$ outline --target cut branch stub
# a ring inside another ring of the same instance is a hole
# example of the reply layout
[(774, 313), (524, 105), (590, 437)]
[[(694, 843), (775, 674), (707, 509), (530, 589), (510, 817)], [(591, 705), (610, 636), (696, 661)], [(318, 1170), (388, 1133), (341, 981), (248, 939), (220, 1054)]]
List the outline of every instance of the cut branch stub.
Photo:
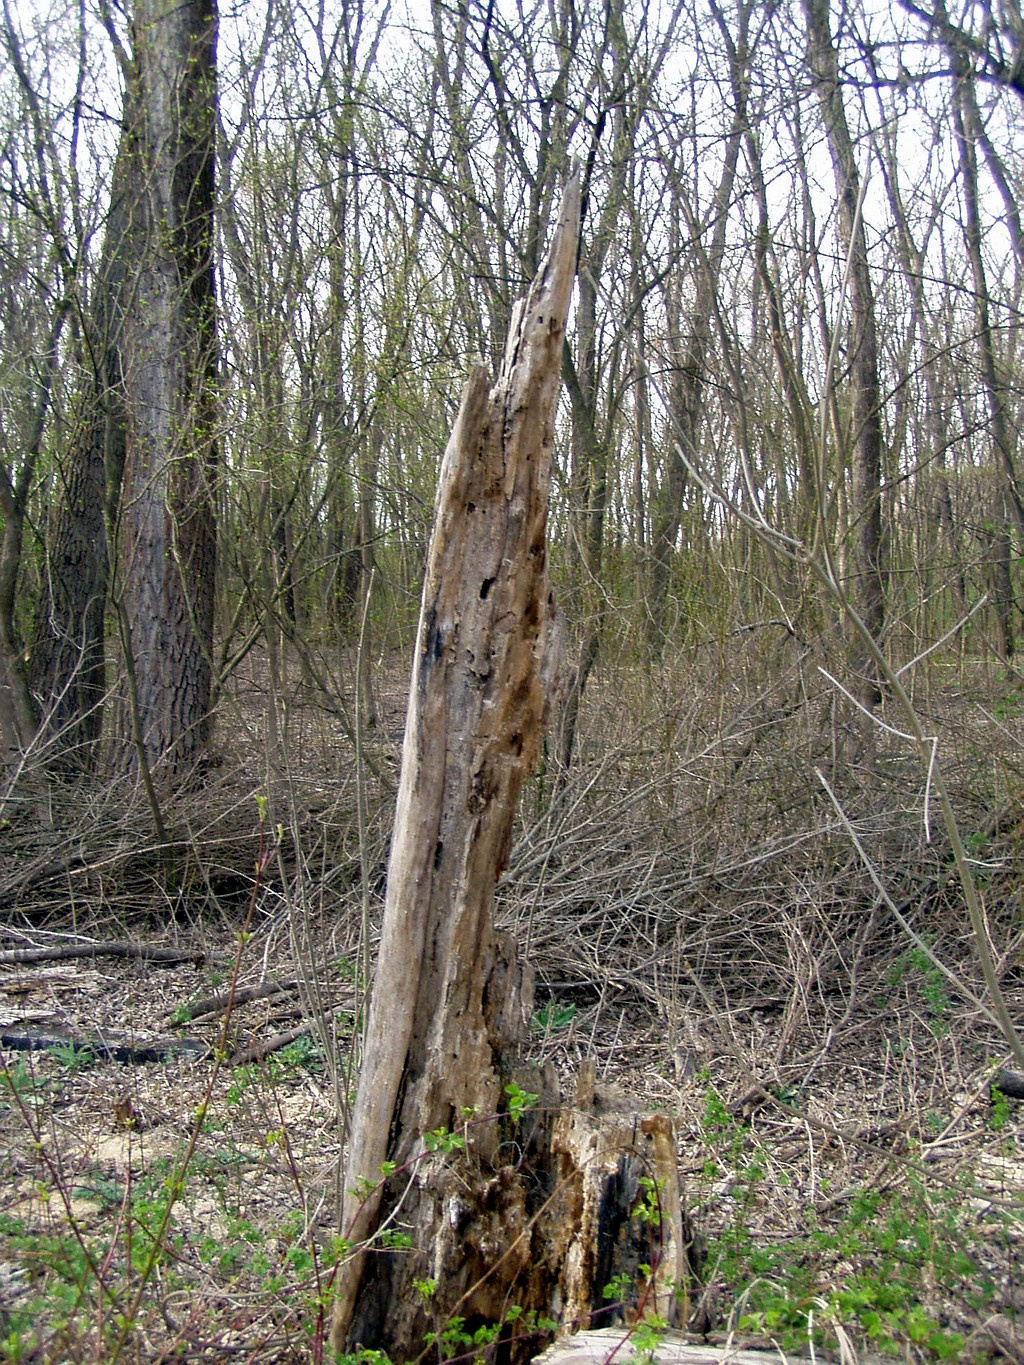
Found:
[[(424, 1131), (451, 1127), (465, 1110), (496, 1114), (503, 1092), (494, 1059), (516, 1030), (518, 971), (511, 946), (496, 940), (489, 927), (494, 883), (508, 856), (517, 794), (539, 755), (545, 712), (543, 653), (553, 611), (546, 570), (546, 521), (562, 343), (575, 272), (580, 190), (575, 178), (566, 191), (546, 261), (513, 318), (500, 376), (493, 387), (480, 366), (470, 374), (441, 469), (413, 669), (380, 950), (350, 1143), (343, 1222), (348, 1237), (361, 1243), (376, 1226), (381, 1193), (364, 1200), (365, 1188), (378, 1182), (383, 1161), (407, 1161)], [(364, 1257), (358, 1254), (340, 1270), (333, 1337), (344, 1341), (363, 1273)], [(496, 1125), (479, 1125), (472, 1141), (481, 1149), (496, 1143)]]

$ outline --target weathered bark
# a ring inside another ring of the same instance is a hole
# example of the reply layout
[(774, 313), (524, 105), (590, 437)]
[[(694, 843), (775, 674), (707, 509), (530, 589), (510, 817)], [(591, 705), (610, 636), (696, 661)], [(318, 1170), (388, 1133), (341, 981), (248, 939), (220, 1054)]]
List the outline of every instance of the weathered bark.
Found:
[[(875, 310), (864, 227), (860, 212), (860, 176), (845, 110), (837, 55), (830, 30), (829, 0), (803, 0), (808, 32), (808, 58), (821, 106), (837, 192), (839, 240), (847, 258), (847, 289), (850, 312), (850, 399), (853, 434), (850, 507), (853, 536), (851, 599), (874, 640), (881, 641), (885, 618), (885, 592), (881, 489), (882, 457), (881, 396)], [(851, 661), (859, 676), (856, 690), (860, 702), (870, 709), (881, 697), (875, 667), (861, 644), (855, 640)]]
[[(557, 627), (546, 572), (546, 517), (562, 339), (575, 268), (580, 188), (570, 183), (548, 256), (525, 302), (516, 307), (497, 384), (478, 367), (468, 381), (442, 467), (417, 640), (380, 951), (350, 1142), (342, 1225), (356, 1249), (339, 1270), (332, 1337), (335, 1350), (382, 1346), (395, 1361), (418, 1358), (426, 1335), (458, 1316), (469, 1326), (507, 1322), (503, 1358), (520, 1362), (536, 1352), (537, 1336), (507, 1316), (511, 1306), (568, 1322), (607, 1308), (599, 1291), (620, 1269), (636, 1281), (641, 1262), (658, 1267), (658, 1285), (650, 1291), (664, 1313), (669, 1305), (665, 1287), (684, 1263), (671, 1124), (665, 1118), (600, 1120), (591, 1084), (559, 1115), (555, 1082), (516, 1067), (516, 1050), (531, 1009), (532, 983), (511, 940), (491, 930), (494, 881), (508, 857), (517, 793), (538, 758), (557, 660)], [(644, 1195), (643, 1176), (665, 1181), (658, 1197), (664, 1217), (658, 1226), (630, 1216)], [(412, 1233), (412, 1247), (398, 1252), (371, 1245), (375, 1232), (396, 1222)], [(541, 1107), (520, 1118), (509, 1112), (508, 1085), (540, 1095)], [(460, 1149), (424, 1155), (425, 1134), (454, 1135)], [(381, 1183), (384, 1162), (399, 1168)], [(415, 1289), (436, 1280), (430, 1295)]]
[(137, 261), (125, 323), (126, 462), (121, 526), (124, 599), (130, 639), (142, 758), (150, 765), (165, 759), (173, 772), (184, 772), (201, 759), (206, 739), (212, 673), (215, 537), (213, 479), (215, 466), (214, 401), (216, 354), (212, 241), (214, 174), (216, 8), (213, 0), (137, 0), (134, 22), (133, 173), (140, 189), (134, 249)]

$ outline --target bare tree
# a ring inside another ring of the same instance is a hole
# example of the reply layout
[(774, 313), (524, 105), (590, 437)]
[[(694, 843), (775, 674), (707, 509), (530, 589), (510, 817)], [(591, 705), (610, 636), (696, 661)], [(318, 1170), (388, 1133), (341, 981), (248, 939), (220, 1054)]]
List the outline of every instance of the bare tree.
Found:
[[(913, 0), (899, 0), (901, 7), (909, 14), (919, 20), (944, 48), (955, 53), (958, 60), (976, 65), (980, 75), (986, 80), (1015, 92), (1020, 98), (1024, 100), (1024, 25), (1019, 4), (1010, 3), (996, 7), (985, 4), (969, 11), (963, 23), (951, 21), (945, 0), (933, 0), (928, 4), (920, 4)], [(976, 15), (981, 19), (980, 32), (974, 30), (968, 21)]]
[[(665, 153), (672, 162), (669, 231), (674, 261), (666, 282), (667, 361), (669, 369), (668, 396), (671, 423), (663, 476), (653, 492), (649, 588), (647, 606), (651, 640), (663, 645), (667, 626), (667, 593), (671, 565), (681, 521), (687, 480), (686, 462), (697, 460), (704, 415), (703, 399), (712, 357), (716, 301), (719, 291), (741, 140), (746, 127), (746, 102), (737, 98), (725, 140), (718, 183), (703, 223), (691, 205), (680, 154)], [(727, 43), (729, 69), (737, 85), (747, 58), (750, 5), (743, 2), (738, 9), (738, 33), (734, 41), (716, 5), (711, 5)], [(695, 281), (689, 307), (683, 301), (683, 260), (689, 256)], [(668, 138), (675, 141), (675, 129), (669, 129)], [(707, 248), (701, 244), (709, 236)]]
[(122, 384), (123, 317), (127, 260), (131, 242), (127, 135), (123, 132), (111, 188), (102, 256), (91, 296), (92, 306), (82, 325), (85, 368), (76, 403), (70, 448), (57, 470), (58, 490), (46, 551), (45, 575), (37, 608), (29, 677), (48, 736), (61, 753), (84, 765), (91, 764), (101, 731), (106, 684), (105, 620), (109, 574), (108, 529), (114, 522), (124, 462), (125, 424)]
[[(3, 525), (0, 546), (0, 742), (7, 758), (23, 754), (34, 738), (40, 709), (45, 713), (50, 699), (44, 695), (39, 708), (31, 692), (18, 604), (30, 503), (50, 427), (55, 385), (60, 371), (66, 328), (78, 292), (83, 206), (67, 193), (68, 168), (57, 146), (57, 130), (36, 82), (9, 4), (4, 0), (0, 35), (13, 81), (18, 129), (7, 128), (0, 153), (4, 206), (1, 253), (5, 268), (0, 294), (4, 355), (2, 436), (4, 457), (0, 461), (0, 513)], [(81, 48), (76, 96), (81, 93), (85, 62)], [(77, 97), (71, 120), (77, 130), (80, 109)]]

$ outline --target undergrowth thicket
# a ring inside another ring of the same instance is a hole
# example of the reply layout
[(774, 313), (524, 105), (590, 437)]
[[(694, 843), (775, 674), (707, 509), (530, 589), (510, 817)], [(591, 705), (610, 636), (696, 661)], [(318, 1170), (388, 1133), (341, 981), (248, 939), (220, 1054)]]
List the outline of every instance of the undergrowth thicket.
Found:
[[(527, 1046), (571, 1079), (582, 1056), (596, 1055), (602, 1079), (677, 1115), (689, 1207), (705, 1246), (703, 1283), (687, 1287), (693, 1329), (779, 1347), (920, 1360), (1005, 1358), (1020, 1348), (1024, 1181), (1020, 1103), (989, 1088), (1007, 1052), (986, 1014), (954, 865), (942, 832), (924, 821), (927, 780), (896, 737), (850, 726), (835, 692), (796, 658), (764, 688), (753, 642), (737, 641), (714, 688), (675, 661), (653, 677), (626, 658), (592, 681), (572, 774), (559, 774), (552, 753), (525, 797), (513, 860), (497, 891), (500, 924), (515, 931), (538, 972), (538, 1004)], [(5, 804), (9, 852), (0, 876), (7, 948), (124, 936), (194, 945), (207, 962), (156, 974), (143, 964), (45, 977), (36, 966), (0, 968), (6, 1009), (41, 1001), (68, 1023), (195, 1031), (186, 1007), (212, 989), (295, 976), (307, 1035), (260, 1061), (229, 1064), (257, 1006), (236, 1007), (211, 1026), (212, 1061), (120, 1067), (71, 1044), (38, 1054), (4, 1050), (0, 1088), (0, 1361), (171, 1360), (217, 1350), (256, 1361), (323, 1359), (333, 1271), (347, 1250), (335, 1224), (343, 1127), (365, 994), (366, 923), (372, 934), (382, 895), (397, 753), (381, 734), (368, 736), (363, 844), (356, 835), (356, 776), (315, 714), (290, 740), (288, 780), (234, 766), (212, 774), (201, 805), (184, 796), (173, 820), (180, 837), (171, 852), (148, 842), (145, 808), (113, 783), (71, 792), (29, 773)], [(964, 681), (936, 664), (915, 697), (938, 736), (984, 902), (1003, 990), (1021, 1016), (1019, 875), (1021, 764), (1019, 687), (983, 663)], [(531, 1332), (542, 1345), (549, 1324), (510, 1305), (501, 1323), (438, 1321), (424, 1360), (498, 1360), (503, 1334)], [(812, 772), (824, 765), (876, 874), (920, 940), (911, 941), (889, 911)], [(623, 1348), (622, 1358), (656, 1358), (659, 1323), (647, 1320)], [(457, 1151), (458, 1129), (424, 1137), (433, 1160)], [(269, 847), (259, 854), (254, 793), (261, 793)], [(727, 715), (715, 697), (724, 677), (738, 690)], [(54, 820), (43, 838), (36, 821), (44, 793)], [(608, 715), (649, 717), (645, 724), (609, 726)]]

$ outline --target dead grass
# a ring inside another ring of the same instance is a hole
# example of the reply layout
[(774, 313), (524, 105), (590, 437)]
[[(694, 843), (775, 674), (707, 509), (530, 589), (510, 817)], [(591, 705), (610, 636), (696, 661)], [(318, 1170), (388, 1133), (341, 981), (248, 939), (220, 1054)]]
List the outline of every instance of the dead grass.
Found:
[[(1017, 1100), (992, 1104), (988, 1081), (1006, 1046), (971, 998), (982, 989), (943, 832), (922, 822), (926, 779), (906, 746), (889, 734), (864, 740), (827, 684), (796, 655), (762, 688), (758, 641), (738, 637), (709, 661), (673, 662), (653, 677), (625, 664), (605, 671), (589, 693), (572, 774), (543, 769), (525, 795), (515, 856), (499, 887), (498, 919), (527, 945), (539, 979), (533, 1047), (571, 1077), (583, 1056), (596, 1055), (602, 1079), (676, 1115), (689, 1201), (708, 1251), (701, 1324), (714, 1334), (865, 1353), (889, 1346), (907, 1358), (1024, 1359), (1021, 1235), (1024, 1228), (1024, 1123)], [(84, 792), (29, 777), (9, 796), (0, 889), (5, 948), (122, 937), (186, 946), (203, 960), (171, 967), (104, 959), (0, 968), (2, 1024), (166, 1037), (176, 1008), (236, 983), (298, 980), (297, 995), (236, 1006), (222, 1041), (222, 1014), (182, 1028), (220, 1048), (219, 1058), (127, 1066), (65, 1052), (4, 1052), (0, 1110), (0, 1359), (108, 1361), (123, 1331), (120, 1359), (315, 1360), (331, 1271), (349, 1051), (361, 999), (364, 868), (371, 927), (379, 922), (402, 709), (402, 664), (380, 675), (382, 726), (366, 738), (367, 847), (359, 849), (353, 757), (334, 720), (297, 673), (285, 748), (267, 756), (264, 696), (254, 667), (220, 725), (226, 761), (201, 792), (172, 804), (175, 849), (156, 849), (139, 795), (107, 781)], [(1024, 714), (1014, 686), (981, 666), (966, 680), (936, 667), (917, 691), (927, 724), (937, 732), (981, 881), (1004, 988), (1016, 1018), (1024, 1018), (1019, 867)], [(819, 783), (813, 769), (824, 769), (893, 901), (965, 990), (939, 976), (892, 919)], [(228, 1064), (233, 1051), (292, 1025), (298, 1007), (314, 1040), (247, 1067)], [(256, 794), (265, 794), (279, 845), (258, 880)], [(238, 931), (251, 901), (252, 923), (233, 977)]]

